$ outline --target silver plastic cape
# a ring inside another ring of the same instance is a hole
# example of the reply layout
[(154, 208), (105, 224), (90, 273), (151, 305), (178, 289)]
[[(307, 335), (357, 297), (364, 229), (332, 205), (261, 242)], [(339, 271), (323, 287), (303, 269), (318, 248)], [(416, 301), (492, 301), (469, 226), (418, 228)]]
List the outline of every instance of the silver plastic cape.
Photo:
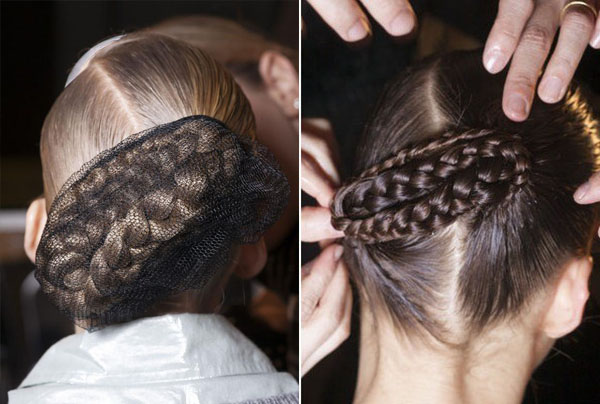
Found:
[(95, 332), (85, 332), (68, 336), (53, 345), (42, 357), (18, 388), (9, 392), (9, 403), (179, 403), (297, 403), (298, 384), (290, 374), (276, 371), (266, 356), (250, 341), (221, 316), (184, 313), (145, 318), (123, 324), (110, 326)]

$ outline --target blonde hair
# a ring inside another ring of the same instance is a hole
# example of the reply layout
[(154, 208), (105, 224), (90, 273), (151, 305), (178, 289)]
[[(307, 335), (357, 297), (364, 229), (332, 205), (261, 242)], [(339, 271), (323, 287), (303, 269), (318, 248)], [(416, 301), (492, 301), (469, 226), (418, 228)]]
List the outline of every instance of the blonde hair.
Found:
[(221, 120), (231, 131), (255, 137), (255, 121), (249, 102), (230, 74), (214, 59), (201, 50), (182, 41), (149, 32), (142, 32), (128, 35), (98, 52), (87, 64), (82, 71), (63, 91), (53, 105), (43, 124), (40, 145), (45, 195), (48, 207), (70, 175), (101, 151), (112, 147), (128, 136), (146, 129), (193, 115), (206, 115)]

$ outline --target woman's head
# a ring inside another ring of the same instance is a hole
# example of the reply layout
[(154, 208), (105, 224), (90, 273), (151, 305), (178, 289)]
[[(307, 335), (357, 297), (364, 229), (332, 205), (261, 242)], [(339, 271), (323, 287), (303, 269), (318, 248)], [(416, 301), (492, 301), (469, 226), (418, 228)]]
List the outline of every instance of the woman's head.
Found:
[[(598, 207), (576, 205), (572, 196), (577, 186), (586, 181), (598, 165), (598, 125), (580, 91), (573, 87), (562, 102), (552, 105), (537, 102), (528, 121), (517, 124), (505, 118), (501, 106), (503, 77), (488, 75), (481, 66), (479, 52), (460, 52), (428, 60), (392, 82), (384, 93), (367, 126), (357, 156), (356, 177), (339, 190), (332, 205), (334, 227), (345, 230), (345, 256), (362, 296), (371, 307), (388, 311), (406, 334), (425, 331), (443, 342), (463, 343), (486, 328), (504, 320), (516, 319), (524, 310), (551, 310), (553, 299), (562, 292), (575, 300), (587, 286), (590, 245), (598, 217)], [(572, 272), (573, 289), (559, 289), (566, 268)], [(584, 301), (572, 314), (580, 317)], [(555, 337), (561, 332), (548, 332)]]
[[(260, 237), (268, 222), (272, 224), (287, 199), (287, 185), (260, 146), (254, 144), (255, 124), (250, 104), (230, 74), (206, 53), (183, 42), (155, 34), (139, 33), (128, 35), (98, 51), (60, 95), (48, 115), (42, 129), (41, 148), (46, 203), (52, 208), (39, 250), (36, 275), (54, 302), (84, 327), (96, 327), (130, 318), (141, 313), (145, 306), (174, 292), (206, 286), (201, 295), (206, 302), (219, 293), (232, 268), (242, 276), (251, 276), (261, 269), (266, 259), (265, 243)], [(38, 203), (30, 211), (26, 248), (30, 256), (34, 256), (44, 226)], [(268, 209), (263, 199), (267, 190), (281, 200), (280, 208)]]

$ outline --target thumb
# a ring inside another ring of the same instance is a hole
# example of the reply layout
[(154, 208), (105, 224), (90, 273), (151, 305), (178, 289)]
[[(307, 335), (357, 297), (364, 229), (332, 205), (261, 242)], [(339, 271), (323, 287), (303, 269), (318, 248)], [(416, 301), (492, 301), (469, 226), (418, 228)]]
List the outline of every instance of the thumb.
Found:
[(577, 190), (574, 195), (574, 199), (577, 203), (584, 204), (589, 204), (593, 203), (600, 202), (600, 172), (593, 175), (588, 181), (580, 186)]
[(302, 208), (301, 215), (301, 241), (306, 242), (313, 242), (343, 237), (344, 233), (335, 229), (331, 223), (331, 215), (328, 208), (320, 207), (313, 207), (311, 206)]

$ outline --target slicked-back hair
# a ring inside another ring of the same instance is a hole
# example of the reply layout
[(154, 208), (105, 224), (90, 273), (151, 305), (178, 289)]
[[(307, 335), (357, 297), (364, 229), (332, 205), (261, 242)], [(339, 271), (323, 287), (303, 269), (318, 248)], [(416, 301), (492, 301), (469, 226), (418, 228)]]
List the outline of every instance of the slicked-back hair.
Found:
[(193, 115), (207, 115), (220, 120), (233, 131), (255, 137), (255, 119), (247, 99), (229, 72), (205, 52), (187, 43), (165, 36), (148, 32), (131, 33), (98, 52), (81, 72), (63, 91), (53, 105), (45, 120), (42, 130), (40, 144), (46, 202), (49, 206), (60, 188), (70, 175), (82, 165), (100, 152), (113, 146), (128, 136), (146, 129)]

